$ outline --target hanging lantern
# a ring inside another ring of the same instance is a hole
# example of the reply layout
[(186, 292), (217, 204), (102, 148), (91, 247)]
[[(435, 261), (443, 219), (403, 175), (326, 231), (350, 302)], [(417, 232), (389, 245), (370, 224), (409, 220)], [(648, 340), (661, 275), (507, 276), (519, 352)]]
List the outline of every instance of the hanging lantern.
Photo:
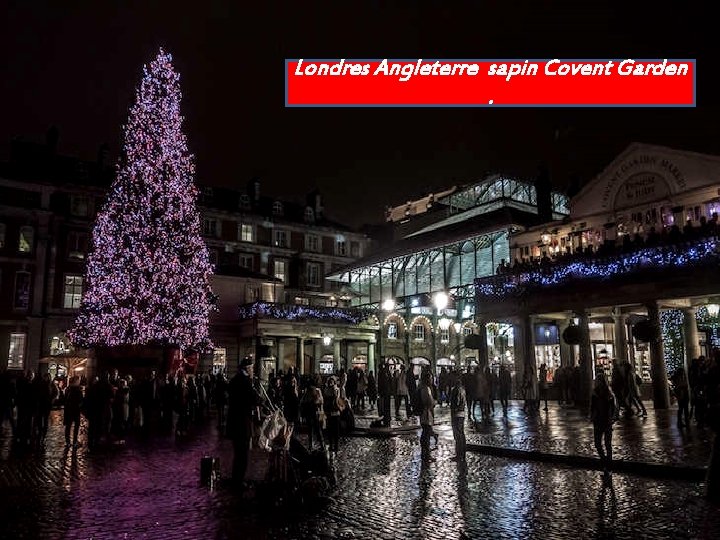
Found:
[(578, 326), (574, 324), (570, 324), (563, 332), (562, 337), (566, 344), (571, 345), (578, 345), (581, 343), (583, 336), (583, 330)]

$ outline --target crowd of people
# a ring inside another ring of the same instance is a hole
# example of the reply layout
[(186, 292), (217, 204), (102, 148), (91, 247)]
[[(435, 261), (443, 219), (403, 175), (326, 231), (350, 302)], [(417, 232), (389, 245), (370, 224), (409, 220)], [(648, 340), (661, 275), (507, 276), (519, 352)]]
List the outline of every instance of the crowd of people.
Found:
[[(338, 453), (342, 431), (354, 430), (355, 414), (376, 415), (375, 427), (390, 426), (393, 410), (396, 420), (419, 425), (422, 463), (433, 462), (431, 440), (439, 440), (434, 428), (436, 407), (448, 407), (455, 441), (455, 460), (465, 460), (465, 421), (489, 424), (497, 409), (506, 417), (514, 386), (512, 374), (504, 363), (496, 370), (475, 365), (463, 371), (444, 367), (436, 374), (428, 367), (382, 364), (376, 373), (357, 367), (330, 375), (300, 375), (293, 369), (270, 374), (266, 390), (254, 377), (254, 362), (247, 357), (240, 364), (238, 372), (230, 382), (223, 373), (214, 374), (177, 372), (160, 376), (154, 371), (140, 380), (114, 371), (88, 381), (74, 375), (62, 387), (47, 374), (37, 378), (31, 371), (15, 379), (6, 372), (0, 374), (0, 400), (3, 422), (9, 422), (15, 443), (26, 446), (43, 444), (47, 436), (51, 407), (62, 398), (66, 445), (77, 447), (82, 416), (87, 419), (87, 444), (90, 449), (105, 444), (122, 444), (129, 433), (145, 436), (155, 432), (173, 433), (182, 438), (215, 409), (219, 433), (234, 441), (233, 479), (244, 482), (252, 436), (269, 413), (280, 410), (293, 435), (306, 432), (308, 452), (318, 451), (331, 457)], [(630, 361), (613, 361), (610, 381), (602, 368), (596, 372), (590, 407), (597, 451), (602, 460), (612, 460), (612, 426), (621, 414), (647, 416), (640, 392), (641, 381)], [(680, 367), (670, 377), (672, 392), (678, 404), (677, 425), (686, 429), (693, 418), (699, 428), (715, 424), (720, 408), (720, 351), (714, 350), (711, 356), (692, 359), (687, 373)], [(537, 413), (544, 401), (546, 412), (549, 390), (547, 365), (543, 364), (536, 370), (529, 367), (516, 391), (524, 400), (523, 409), (529, 416)], [(553, 381), (556, 399), (562, 404), (573, 400), (579, 383), (579, 368), (564, 367), (554, 370)]]
[(44, 444), (47, 434), (51, 409), (54, 403), (60, 403), (64, 408), (65, 441), (68, 446), (79, 447), (78, 435), (81, 415), (87, 419), (87, 445), (91, 448), (103, 444), (122, 444), (130, 431), (146, 434), (155, 430), (175, 431), (177, 436), (186, 436), (193, 424), (206, 416), (210, 410), (211, 404), (216, 406), (220, 425), (224, 430), (227, 402), (228, 382), (223, 374), (186, 374), (180, 370), (174, 375), (158, 376), (154, 370), (146, 378), (136, 379), (128, 374), (122, 376), (115, 370), (89, 380), (76, 375), (65, 380), (52, 380), (48, 373), (40, 377), (29, 371), (18, 377), (13, 377), (6, 371), (0, 375), (0, 403), (2, 407), (2, 421), (9, 423), (13, 438), (18, 445), (35, 446)]
[(528, 258), (517, 258), (511, 263), (503, 259), (496, 269), (497, 274), (517, 274), (549, 267), (556, 264), (591, 258), (598, 258), (613, 256), (645, 248), (669, 247), (681, 244), (720, 236), (720, 226), (717, 213), (713, 213), (709, 220), (701, 216), (697, 226), (693, 226), (692, 221), (687, 221), (684, 227), (674, 224), (667, 227), (660, 227), (659, 231), (653, 226), (649, 226), (646, 232), (637, 232), (633, 234), (624, 234), (615, 239), (608, 239), (603, 243), (596, 246), (589, 244), (584, 247), (579, 247), (573, 250), (569, 247), (551, 257), (547, 252), (540, 257)]

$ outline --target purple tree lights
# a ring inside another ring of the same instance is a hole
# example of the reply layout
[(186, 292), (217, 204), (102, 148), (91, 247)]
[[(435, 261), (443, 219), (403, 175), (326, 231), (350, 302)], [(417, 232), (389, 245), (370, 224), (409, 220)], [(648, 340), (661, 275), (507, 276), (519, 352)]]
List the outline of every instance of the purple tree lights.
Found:
[(123, 345), (170, 345), (184, 348), (203, 348), (209, 346), (209, 315), (215, 306), (210, 284), (212, 270), (207, 249), (201, 237), (200, 218), (196, 206), (197, 190), (194, 184), (194, 163), (181, 127), (179, 74), (173, 68), (171, 55), (161, 50), (156, 58), (146, 67), (124, 130), (124, 147), (117, 174), (106, 203), (96, 220), (86, 274), (87, 285), (71, 337), (75, 344), (82, 347), (103, 347)]

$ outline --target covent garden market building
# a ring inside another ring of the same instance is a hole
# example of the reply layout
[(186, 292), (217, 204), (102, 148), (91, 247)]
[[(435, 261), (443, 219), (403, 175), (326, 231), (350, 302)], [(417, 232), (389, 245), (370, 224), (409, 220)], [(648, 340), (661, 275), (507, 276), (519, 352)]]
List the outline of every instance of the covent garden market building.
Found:
[[(613, 360), (628, 360), (642, 379), (645, 398), (652, 398), (657, 408), (669, 404), (668, 375), (700, 355), (710, 356), (719, 345), (720, 255), (717, 214), (720, 209), (720, 157), (634, 143), (570, 200), (549, 190), (542, 180), (533, 184), (497, 175), (472, 185), (453, 189), (390, 209), (387, 220), (395, 222), (395, 242), (388, 248), (330, 275), (354, 292), (353, 305), (382, 311), (378, 357), (389, 362), (462, 368), (487, 362), (495, 369), (503, 362), (513, 373), (517, 393), (527, 368), (545, 365), (550, 386), (559, 367), (579, 366), (581, 392), (589, 393), (594, 375), (602, 370), (611, 376)], [(478, 349), (465, 348), (467, 334), (479, 334)]]

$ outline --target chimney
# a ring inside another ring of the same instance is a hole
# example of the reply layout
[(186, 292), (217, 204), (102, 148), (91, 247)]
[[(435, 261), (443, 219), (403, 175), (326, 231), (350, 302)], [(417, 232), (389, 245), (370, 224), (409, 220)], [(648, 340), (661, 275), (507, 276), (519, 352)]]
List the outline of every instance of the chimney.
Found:
[(257, 206), (259, 202), (260, 196), (260, 182), (258, 178), (254, 178), (248, 182), (247, 191), (251, 201), (252, 201), (253, 206)]
[(323, 203), (323, 199), (321, 194), (319, 190), (315, 189), (306, 196), (306, 204), (313, 209), (316, 219), (321, 219), (324, 210)]
[(552, 221), (552, 199), (550, 175), (548, 167), (546, 163), (542, 162), (539, 168), (538, 174), (535, 180), (536, 196), (538, 216), (541, 223), (546, 223)]

